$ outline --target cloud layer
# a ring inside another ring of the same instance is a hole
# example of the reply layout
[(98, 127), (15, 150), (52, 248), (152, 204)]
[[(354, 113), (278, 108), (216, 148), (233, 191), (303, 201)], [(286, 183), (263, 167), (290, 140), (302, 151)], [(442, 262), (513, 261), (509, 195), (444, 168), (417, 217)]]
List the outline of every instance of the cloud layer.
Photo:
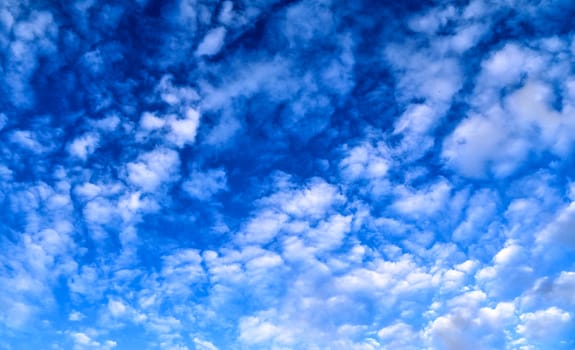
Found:
[(575, 265), (575, 186), (571, 183), (575, 142), (575, 41), (570, 20), (575, 13), (572, 2), (559, 0), (542, 3), (518, 0), (498, 1), (436, 2), (432, 5), (367, 1), (306, 0), (294, 1), (258, 0), (246, 1), (158, 0), (41, 2), (7, 0), (0, 4), (0, 203), (0, 349), (243, 349), (571, 349), (575, 347)]

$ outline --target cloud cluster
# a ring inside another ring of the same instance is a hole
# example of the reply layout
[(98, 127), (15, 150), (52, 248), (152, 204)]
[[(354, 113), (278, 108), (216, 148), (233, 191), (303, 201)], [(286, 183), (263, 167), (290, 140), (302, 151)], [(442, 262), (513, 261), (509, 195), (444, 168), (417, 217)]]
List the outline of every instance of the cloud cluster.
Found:
[(575, 311), (573, 251), (575, 218), (573, 172), (575, 85), (575, 39), (569, 20), (575, 12), (572, 2), (486, 1), (387, 4), (373, 1), (304, 0), (300, 1), (251, 0), (231, 1), (176, 0), (78, 1), (65, 2), (4, 1), (0, 6), (0, 203), (0, 348), (105, 349), (205, 349), (572, 349)]

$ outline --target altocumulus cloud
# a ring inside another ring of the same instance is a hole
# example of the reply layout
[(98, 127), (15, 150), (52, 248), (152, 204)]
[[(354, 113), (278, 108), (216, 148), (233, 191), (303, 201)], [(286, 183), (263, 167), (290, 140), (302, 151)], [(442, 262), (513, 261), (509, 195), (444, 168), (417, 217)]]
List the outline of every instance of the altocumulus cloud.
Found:
[(7, 0), (0, 3), (0, 252), (0, 349), (431, 349), (575, 349), (575, 250), (575, 162), (575, 35), (571, 19), (575, 14), (573, 1), (488, 0), (413, 2), (313, 0), (207, 0), (37, 1)]

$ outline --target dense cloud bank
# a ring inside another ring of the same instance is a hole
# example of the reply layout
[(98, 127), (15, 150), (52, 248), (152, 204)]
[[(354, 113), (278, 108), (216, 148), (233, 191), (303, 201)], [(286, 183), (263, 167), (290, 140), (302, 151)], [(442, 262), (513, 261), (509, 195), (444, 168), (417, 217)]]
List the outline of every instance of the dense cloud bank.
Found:
[(575, 194), (573, 153), (575, 149), (575, 42), (572, 22), (575, 12), (573, 1), (490, 0), (413, 2), (311, 0), (49, 1), (5, 1), (0, 4), (0, 298), (0, 349), (443, 349), (573, 349), (575, 345)]

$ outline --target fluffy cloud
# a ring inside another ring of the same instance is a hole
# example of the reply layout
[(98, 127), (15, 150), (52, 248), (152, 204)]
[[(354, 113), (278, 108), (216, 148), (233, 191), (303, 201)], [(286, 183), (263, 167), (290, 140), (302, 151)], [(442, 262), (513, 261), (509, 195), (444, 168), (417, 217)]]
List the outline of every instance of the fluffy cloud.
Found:
[(550, 84), (557, 83), (559, 78), (554, 71), (545, 69), (559, 53), (543, 50), (537, 53), (515, 44), (508, 44), (484, 61), (472, 104), (479, 113), (472, 113), (462, 121), (443, 145), (443, 156), (449, 165), (465, 176), (479, 178), (489, 175), (500, 177), (509, 176), (528, 161), (530, 156), (538, 156), (542, 152), (550, 152), (561, 158), (570, 154), (573, 142), (573, 126), (567, 115), (572, 108), (570, 102), (566, 100), (563, 107), (558, 109), (551, 104), (557, 97)]
[(190, 195), (190, 196), (199, 200), (207, 200), (217, 193), (227, 189), (226, 172), (222, 169), (211, 169), (205, 172), (194, 171), (189, 177), (189, 179), (182, 184), (184, 191)]
[(571, 248), (575, 248), (575, 236), (573, 235), (572, 228), (575, 223), (575, 203), (571, 202), (568, 206), (564, 207), (551, 222), (538, 233), (537, 240), (543, 244), (554, 244), (567, 246)]
[(99, 137), (94, 134), (88, 134), (80, 137), (74, 140), (69, 146), (69, 150), (70, 154), (81, 159), (82, 160), (86, 160), (87, 157), (96, 150), (99, 141)]
[(447, 306), (448, 313), (433, 320), (425, 331), (425, 336), (434, 348), (443, 349), (456, 349), (472, 347), (480, 349), (497, 349), (506, 343), (505, 329), (513, 322), (515, 309), (513, 303), (499, 303), (493, 308), (480, 306), (487, 300), (485, 293), (478, 291), (470, 291), (448, 301)]
[(561, 348), (568, 344), (565, 342), (567, 334), (571, 321), (571, 314), (556, 307), (551, 307), (547, 309), (523, 314), (519, 317), (522, 323), (517, 326), (517, 333), (525, 337), (526, 343), (541, 346), (553, 346), (553, 344)]
[(205, 36), (198, 46), (196, 51), (196, 55), (200, 56), (209, 55), (215, 55), (221, 50), (223, 46), (226, 33), (226, 29), (223, 27), (218, 27), (209, 31)]
[(173, 181), (179, 174), (179, 170), (180, 160), (177, 152), (167, 148), (158, 148), (140, 156), (137, 161), (126, 164), (127, 178), (129, 182), (147, 192), (153, 192), (164, 183)]
[(10, 0), (0, 3), (0, 43), (2, 64), (0, 135), (0, 281), (0, 301), (0, 348), (108, 349), (119, 348), (196, 349), (260, 348), (273, 349), (498, 349), (573, 348), (573, 240), (573, 169), (575, 79), (572, 64), (575, 47), (570, 21), (575, 10), (569, 1), (555, 1), (551, 6), (525, 1), (492, 3), (476, 0), (463, 4), (389, 4), (371, 1), (225, 1), (183, 0), (169, 4), (156, 1), (80, 1), (38, 5)]
[(179, 119), (174, 118), (170, 118), (167, 122), (170, 128), (170, 132), (168, 135), (168, 139), (172, 142), (179, 147), (181, 147), (187, 144), (192, 144), (195, 140), (200, 119), (199, 113), (195, 110), (190, 108), (185, 113), (185, 118)]

